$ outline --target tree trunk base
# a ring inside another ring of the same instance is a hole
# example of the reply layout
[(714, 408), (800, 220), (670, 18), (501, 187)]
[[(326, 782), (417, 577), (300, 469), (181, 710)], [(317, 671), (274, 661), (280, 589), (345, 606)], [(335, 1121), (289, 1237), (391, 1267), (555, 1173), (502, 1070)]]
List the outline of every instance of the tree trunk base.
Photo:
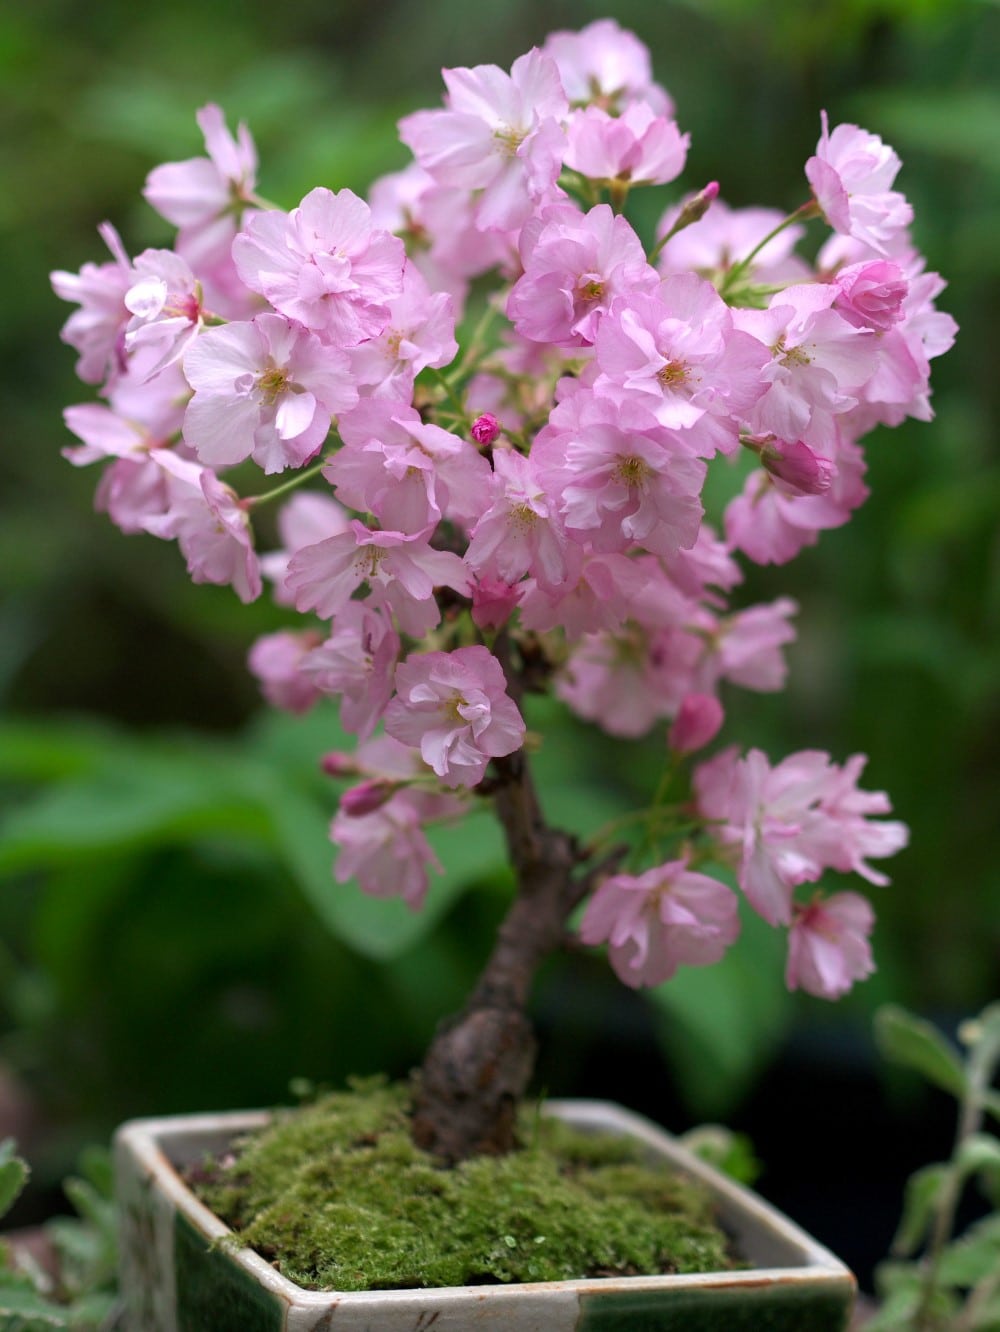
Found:
[(437, 1034), (415, 1084), (412, 1132), (415, 1144), (449, 1165), (473, 1155), (503, 1155), (516, 1147), (516, 1109), (525, 1092), (535, 1063), (536, 1043), (531, 1023), (523, 1012), (514, 1008), (475, 1007), (445, 1025)]

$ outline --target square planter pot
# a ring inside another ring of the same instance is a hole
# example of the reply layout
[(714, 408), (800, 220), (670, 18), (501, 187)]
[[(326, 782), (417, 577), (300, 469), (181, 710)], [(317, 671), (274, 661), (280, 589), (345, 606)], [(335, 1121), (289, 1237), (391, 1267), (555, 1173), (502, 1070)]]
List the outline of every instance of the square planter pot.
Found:
[(121, 1280), (127, 1332), (484, 1332), (765, 1332), (846, 1332), (854, 1302), (855, 1282), (847, 1267), (773, 1208), (696, 1158), (656, 1125), (609, 1102), (552, 1100), (545, 1109), (577, 1127), (635, 1138), (651, 1154), (704, 1181), (715, 1197), (721, 1222), (735, 1237), (753, 1270), (692, 1275), (577, 1280), (563, 1282), (346, 1293), (307, 1291), (291, 1283), (254, 1252), (217, 1243), (232, 1232), (189, 1191), (177, 1172), (207, 1154), (220, 1152), (235, 1135), (268, 1122), (266, 1112), (191, 1116), (133, 1121), (120, 1128), (115, 1140), (116, 1186), (121, 1216)]

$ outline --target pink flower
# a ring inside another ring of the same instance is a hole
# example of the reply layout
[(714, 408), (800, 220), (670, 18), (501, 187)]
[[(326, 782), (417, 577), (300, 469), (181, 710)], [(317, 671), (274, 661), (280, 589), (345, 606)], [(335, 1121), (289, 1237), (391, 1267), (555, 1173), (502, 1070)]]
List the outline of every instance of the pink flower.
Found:
[(773, 296), (767, 310), (740, 309), (734, 312), (735, 323), (771, 350), (770, 362), (758, 372), (763, 392), (747, 413), (746, 422), (754, 433), (789, 441), (801, 440), (815, 448), (829, 449), (836, 440), (836, 418), (856, 406), (863, 387), (876, 370), (879, 356), (878, 341), (870, 330), (857, 327), (832, 308), (838, 290), (826, 283), (791, 286)]
[(901, 165), (896, 153), (878, 137), (852, 124), (837, 125), (831, 134), (825, 110), (821, 113), (822, 131), (815, 155), (806, 162), (805, 172), (816, 199), (827, 221), (834, 230), (863, 241), (880, 254), (889, 256), (890, 248), (912, 221), (912, 209), (904, 197), (890, 188)]
[(623, 29), (614, 19), (601, 19), (591, 23), (578, 32), (556, 31), (546, 38), (542, 50), (555, 60), (566, 96), (573, 105), (581, 106), (593, 103), (613, 112), (622, 109), (623, 104), (640, 99), (649, 103), (658, 114), (669, 115), (673, 110), (673, 104), (667, 93), (653, 81), (649, 50), (633, 32)]
[(787, 925), (793, 920), (793, 891), (798, 884), (817, 881), (825, 869), (856, 870), (877, 884), (887, 880), (865, 863), (865, 857), (890, 855), (906, 844), (907, 830), (900, 822), (872, 822), (868, 816), (890, 811), (885, 793), (860, 791), (855, 784), (866, 760), (857, 754), (841, 770), (821, 751), (804, 751), (791, 756), (772, 768), (763, 752), (753, 749), (741, 760), (732, 748), (701, 765), (693, 775), (699, 810), (708, 818), (723, 821), (714, 835), (739, 854), (739, 883), (753, 908), (772, 925)]
[(533, 579), (524, 584), (521, 602), (520, 621), (524, 627), (544, 632), (560, 628), (570, 641), (603, 630), (614, 633), (619, 631), (648, 586), (648, 579), (639, 562), (619, 553), (599, 554), (574, 544), (568, 550), (568, 570), (565, 582), (554, 588), (544, 588)]
[(70, 316), (60, 332), (61, 339), (80, 353), (76, 368), (77, 376), (86, 383), (100, 384), (125, 372), (124, 331), (131, 314), (125, 304), (125, 296), (134, 281), (133, 270), (120, 238), (110, 223), (103, 223), (98, 231), (113, 255), (114, 262), (101, 264), (85, 263), (78, 274), (61, 271), (52, 271), (50, 278), (55, 294), (62, 299), (79, 304), (80, 309)]
[(233, 258), (242, 281), (252, 290), (262, 294), (275, 308), (339, 347), (352, 347), (383, 332), (390, 319), (389, 301), (402, 293), (405, 252), (402, 241), (373, 227), (369, 206), (348, 189), (335, 193), (317, 186), (289, 213), (274, 210), (255, 215), (233, 243)]
[(307, 712), (321, 695), (301, 670), (304, 658), (319, 643), (319, 635), (312, 630), (298, 632), (281, 631), (259, 637), (254, 643), (249, 653), (247, 663), (250, 670), (260, 683), (264, 696), (271, 705), (297, 714)]
[(563, 135), (559, 122), (569, 109), (554, 61), (535, 49), (515, 61), (509, 75), (493, 64), (445, 70), (443, 76), (448, 89), (448, 109), (420, 111), (399, 121), (400, 137), (428, 173), (442, 185), (481, 191), (475, 215), (478, 228), (507, 230), (521, 226), (541, 199), (553, 195), (562, 163)]
[(414, 408), (388, 399), (363, 399), (356, 409), (340, 419), (339, 430), (344, 445), (325, 466), (323, 475), (335, 485), (340, 501), (360, 512), (372, 512), (387, 529), (417, 533), (435, 525), (445, 516), (464, 527), (473, 525), (488, 504), (493, 477), (490, 465), (468, 441), (424, 420)]
[(681, 966), (701, 966), (717, 962), (739, 935), (740, 926), (736, 894), (719, 881), (688, 869), (686, 858), (659, 865), (638, 876), (622, 874), (605, 879), (589, 901), (580, 928), (580, 939), (589, 946), (608, 941), (610, 963), (621, 981), (632, 987), (659, 985), (671, 978)]
[[(677, 232), (665, 245), (657, 262), (658, 269), (664, 274), (695, 272), (706, 275), (716, 272), (724, 273), (750, 253), (782, 220), (783, 214), (776, 210), (757, 208), (732, 209), (723, 200), (716, 198), (698, 221)], [(764, 246), (755, 257), (747, 275), (752, 281), (763, 284), (807, 281), (811, 272), (805, 262), (793, 256), (794, 247), (806, 232), (804, 226), (794, 225), (786, 228)], [(669, 232), (686, 206), (684, 200), (669, 209), (657, 225), (657, 234), (661, 236)]]
[(526, 729), (515, 702), (508, 696), (505, 676), (499, 662), (485, 647), (475, 646), (447, 652), (436, 652), (414, 655), (396, 668), (397, 696), (387, 708), (385, 722), (387, 734), (420, 750), (422, 758), (447, 785), (472, 787), (481, 782), (490, 759), (505, 756), (520, 748)]
[(400, 295), (387, 298), (388, 322), (378, 335), (351, 349), (349, 353), (353, 377), (360, 388), (370, 395), (394, 399), (410, 404), (415, 376), (427, 366), (441, 367), (452, 363), (459, 349), (454, 337), (455, 323), (452, 297), (444, 292), (432, 292), (418, 269), (409, 261), (403, 269), (403, 285)]
[(347, 530), (350, 518), (341, 505), (331, 496), (312, 491), (296, 491), (282, 504), (277, 513), (277, 526), (283, 548), (264, 554), (261, 558), (261, 569), (264, 576), (274, 584), (273, 595), (278, 605), (288, 606), (294, 605), (294, 599), (284, 585), (289, 559), (297, 550)]
[[(865, 465), (861, 448), (838, 436), (837, 461), (826, 490), (815, 494), (796, 494), (787, 482), (779, 481), (767, 471), (757, 470), (749, 473), (742, 494), (731, 500), (725, 511), (725, 530), (731, 546), (742, 551), (757, 563), (785, 563), (806, 546), (815, 544), (820, 531), (842, 526), (869, 494), (863, 480)], [(817, 462), (827, 461), (817, 455)], [(822, 479), (823, 468), (816, 479)]]
[(475, 525), (466, 555), (467, 564), (478, 574), (513, 584), (529, 572), (545, 585), (554, 586), (565, 580), (565, 550), (566, 540), (552, 500), (541, 483), (530, 460), (510, 449), (493, 451), (496, 487), (493, 501)]
[(874, 922), (874, 914), (868, 900), (853, 892), (841, 892), (797, 909), (790, 933), (785, 982), (789, 990), (802, 989), (817, 997), (833, 1000), (840, 998), (852, 988), (854, 982), (867, 978), (875, 969), (869, 941)]
[(507, 313), (522, 337), (571, 348), (593, 344), (599, 324), (614, 298), (637, 291), (653, 292), (659, 282), (656, 273), (646, 262), (644, 249), (627, 219), (613, 214), (609, 205), (598, 205), (582, 216), (572, 204), (550, 206), (521, 229), (520, 244), (524, 273), (512, 289), (507, 306)]
[(341, 696), (340, 720), (344, 729), (366, 740), (381, 718), (392, 696), (395, 670), (400, 650), (400, 642), (389, 617), (375, 600), (366, 601), (350, 601), (336, 614), (328, 638), (307, 654), (301, 662), (302, 674), (314, 688), (325, 693)]
[(401, 630), (418, 639), (440, 622), (440, 611), (433, 594), (436, 587), (447, 586), (464, 594), (470, 583), (468, 572), (458, 555), (431, 548), (426, 533), (371, 530), (356, 519), (345, 532), (299, 550), (291, 558), (285, 585), (294, 596), (299, 611), (314, 610), (323, 618), (330, 618), (342, 611), (362, 583), (378, 589), (397, 617)]
[(150, 455), (166, 474), (168, 506), (165, 514), (147, 519), (144, 529), (159, 537), (177, 539), (193, 581), (199, 583), (231, 584), (242, 602), (254, 601), (261, 593), (261, 580), (248, 515), (234, 492), (219, 481), (210, 469), (187, 461), (166, 450), (158, 449)]
[(850, 265), (839, 270), (834, 280), (837, 291), (834, 307), (843, 317), (857, 326), (886, 331), (904, 318), (903, 304), (907, 295), (909, 284), (903, 271), (898, 264), (887, 261), (878, 260)]
[(358, 401), (345, 353), (327, 346), (303, 328), (276, 314), (261, 314), (249, 323), (235, 323), (203, 332), (189, 347), (184, 359), (184, 373), (195, 392), (184, 418), (184, 437), (205, 464), (216, 466), (232, 465), (251, 455), (267, 474), (302, 465), (321, 448), (327, 436), (333, 414), (348, 409)]
[(577, 714), (600, 725), (608, 734), (633, 739), (646, 734), (660, 720), (674, 716), (684, 696), (694, 688), (694, 675), (702, 648), (698, 638), (681, 630), (652, 630), (628, 622), (620, 632), (588, 634), (575, 646), (557, 685), (557, 692)]
[(763, 692), (776, 692), (784, 686), (787, 666), (781, 649), (796, 638), (795, 629), (789, 621), (798, 611), (798, 604), (790, 598), (779, 598), (772, 603), (755, 605), (719, 618), (715, 623), (706, 615), (705, 626), (710, 643), (698, 674), (702, 691), (711, 690), (719, 680), (725, 678), (743, 687)]
[(401, 896), (412, 910), (420, 909), (429, 887), (429, 867), (441, 873), (443, 868), (422, 830), (420, 809), (411, 793), (405, 790), (398, 792), (378, 808), (367, 814), (353, 815), (343, 810), (338, 811), (331, 824), (330, 837), (339, 850), (334, 869), (334, 877), (339, 884), (356, 878), (362, 891), (372, 896), (383, 898)]
[(685, 696), (669, 731), (668, 742), (671, 749), (686, 755), (698, 751), (713, 740), (723, 724), (724, 714), (721, 703), (712, 695), (692, 693)]
[(591, 106), (574, 114), (567, 128), (566, 165), (589, 179), (627, 184), (662, 184), (676, 179), (684, 169), (690, 135), (681, 133), (673, 120), (656, 114), (647, 103), (633, 101), (617, 116), (612, 116), (599, 107)]
[(704, 456), (735, 447), (739, 422), (763, 393), (762, 372), (770, 359), (767, 348), (758, 338), (734, 329), (733, 315), (710, 283), (691, 273), (664, 278), (655, 296), (638, 294), (616, 303), (600, 324), (596, 344), (598, 375), (593, 385), (596, 394), (635, 401), (652, 413), (664, 428), (692, 430), (692, 444)]
[(254, 143), (245, 125), (240, 124), (236, 140), (227, 130), (223, 113), (218, 106), (209, 103), (197, 113), (197, 121), (204, 135), (208, 156), (159, 166), (148, 175), (144, 192), (147, 202), (166, 219), (180, 228), (177, 240), (178, 252), (196, 269), (216, 266), (228, 260), (229, 248), (247, 209), (253, 206), (257, 158)]
[(533, 452), (538, 476), (548, 493), (558, 501), (567, 533), (577, 541), (590, 543), (597, 552), (625, 551), (637, 545), (661, 555), (695, 543), (703, 514), (700, 497), (706, 469), (680, 434), (662, 429), (643, 405), (629, 399), (620, 405), (583, 390), (559, 406), (550, 416), (551, 426), (538, 436)]

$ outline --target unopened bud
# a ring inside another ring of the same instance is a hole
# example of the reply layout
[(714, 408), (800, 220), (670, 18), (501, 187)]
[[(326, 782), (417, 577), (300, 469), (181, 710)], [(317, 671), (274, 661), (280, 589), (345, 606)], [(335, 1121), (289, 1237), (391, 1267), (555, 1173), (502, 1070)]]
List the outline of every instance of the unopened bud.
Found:
[(492, 413), (487, 412), (482, 414), (472, 423), (471, 432), (474, 441), (481, 447), (487, 447), (495, 442), (500, 433), (500, 426), (498, 420)]
[(824, 494), (829, 489), (837, 470), (833, 463), (817, 454), (801, 440), (790, 443), (774, 439), (761, 446), (759, 453), (760, 461), (769, 474), (779, 483), (779, 487), (796, 496)]
[(723, 723), (724, 711), (718, 699), (711, 695), (691, 693), (684, 697), (669, 732), (668, 741), (671, 748), (681, 754), (693, 753), (701, 749), (715, 738)]
[(369, 779), (349, 789), (342, 794), (339, 807), (341, 812), (352, 817), (360, 817), (372, 813), (386, 803), (392, 795), (395, 788), (393, 784), (381, 779)]
[(334, 777), (353, 776), (359, 772), (353, 755), (343, 751), (330, 751), (323, 755), (320, 760), (321, 769), (325, 775)]
[(473, 621), (479, 629), (498, 629), (507, 622), (520, 600), (521, 590), (518, 585), (511, 585), (500, 579), (485, 577), (478, 580), (473, 588), (471, 613)]

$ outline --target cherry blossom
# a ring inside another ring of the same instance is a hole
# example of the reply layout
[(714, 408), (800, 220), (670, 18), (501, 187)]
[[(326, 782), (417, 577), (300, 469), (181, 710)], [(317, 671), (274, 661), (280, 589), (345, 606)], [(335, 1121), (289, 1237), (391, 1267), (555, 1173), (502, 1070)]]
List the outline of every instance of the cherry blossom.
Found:
[(227, 129), (223, 113), (217, 105), (209, 104), (198, 112), (197, 119), (204, 136), (208, 156), (159, 166), (149, 174), (144, 191), (146, 201), (165, 218), (179, 227), (177, 242), (178, 253), (194, 268), (208, 268), (228, 260), (229, 248), (248, 210), (255, 206), (254, 190), (256, 182), (257, 157), (254, 143), (246, 127), (240, 124), (235, 140)]
[(890, 189), (901, 165), (897, 154), (877, 136), (851, 124), (838, 125), (830, 132), (826, 111), (821, 113), (822, 131), (815, 155), (806, 162), (805, 172), (823, 214), (834, 230), (863, 241), (879, 253), (887, 256), (891, 245), (912, 221), (912, 209), (904, 196)]
[(268, 474), (304, 464), (323, 446), (334, 414), (354, 406), (358, 399), (346, 355), (323, 344), (305, 329), (276, 314), (263, 314), (251, 321), (208, 330), (190, 345), (184, 359), (184, 373), (195, 392), (184, 417), (184, 436), (202, 462), (214, 466), (231, 465), (251, 456)]
[(589, 901), (580, 926), (580, 939), (586, 944), (609, 943), (609, 962), (620, 979), (632, 987), (659, 985), (671, 978), (681, 966), (701, 966), (717, 962), (740, 933), (737, 898), (731, 889), (712, 877), (688, 869), (686, 858), (661, 864), (637, 876), (619, 874), (604, 880)]
[(388, 301), (402, 292), (405, 253), (402, 241), (372, 226), (370, 206), (348, 189), (335, 193), (317, 186), (289, 214), (276, 210), (255, 214), (233, 242), (233, 258), (240, 277), (246, 286), (264, 296), (277, 310), (339, 347), (352, 347), (383, 332), (391, 317)]
[(419, 749), (423, 759), (447, 785), (475, 786), (482, 780), (490, 759), (506, 756), (521, 747), (526, 727), (515, 703), (507, 694), (507, 684), (500, 662), (484, 647), (474, 646), (447, 653), (432, 652), (413, 656), (396, 668), (397, 697), (389, 704), (385, 719), (387, 734)]
[(817, 997), (833, 1000), (840, 998), (852, 988), (855, 982), (867, 978), (875, 969), (869, 939), (874, 923), (874, 914), (869, 902), (859, 894), (842, 892), (798, 908), (789, 934), (789, 949), (785, 977), (787, 987), (791, 990), (800, 988)]
[(537, 203), (555, 195), (565, 139), (560, 122), (569, 109), (554, 60), (535, 49), (515, 61), (509, 75), (493, 64), (443, 71), (448, 93), (448, 109), (416, 112), (399, 122), (400, 136), (422, 166), (439, 184), (481, 191), (475, 210), (476, 225), (483, 230), (514, 228), (524, 223)]

